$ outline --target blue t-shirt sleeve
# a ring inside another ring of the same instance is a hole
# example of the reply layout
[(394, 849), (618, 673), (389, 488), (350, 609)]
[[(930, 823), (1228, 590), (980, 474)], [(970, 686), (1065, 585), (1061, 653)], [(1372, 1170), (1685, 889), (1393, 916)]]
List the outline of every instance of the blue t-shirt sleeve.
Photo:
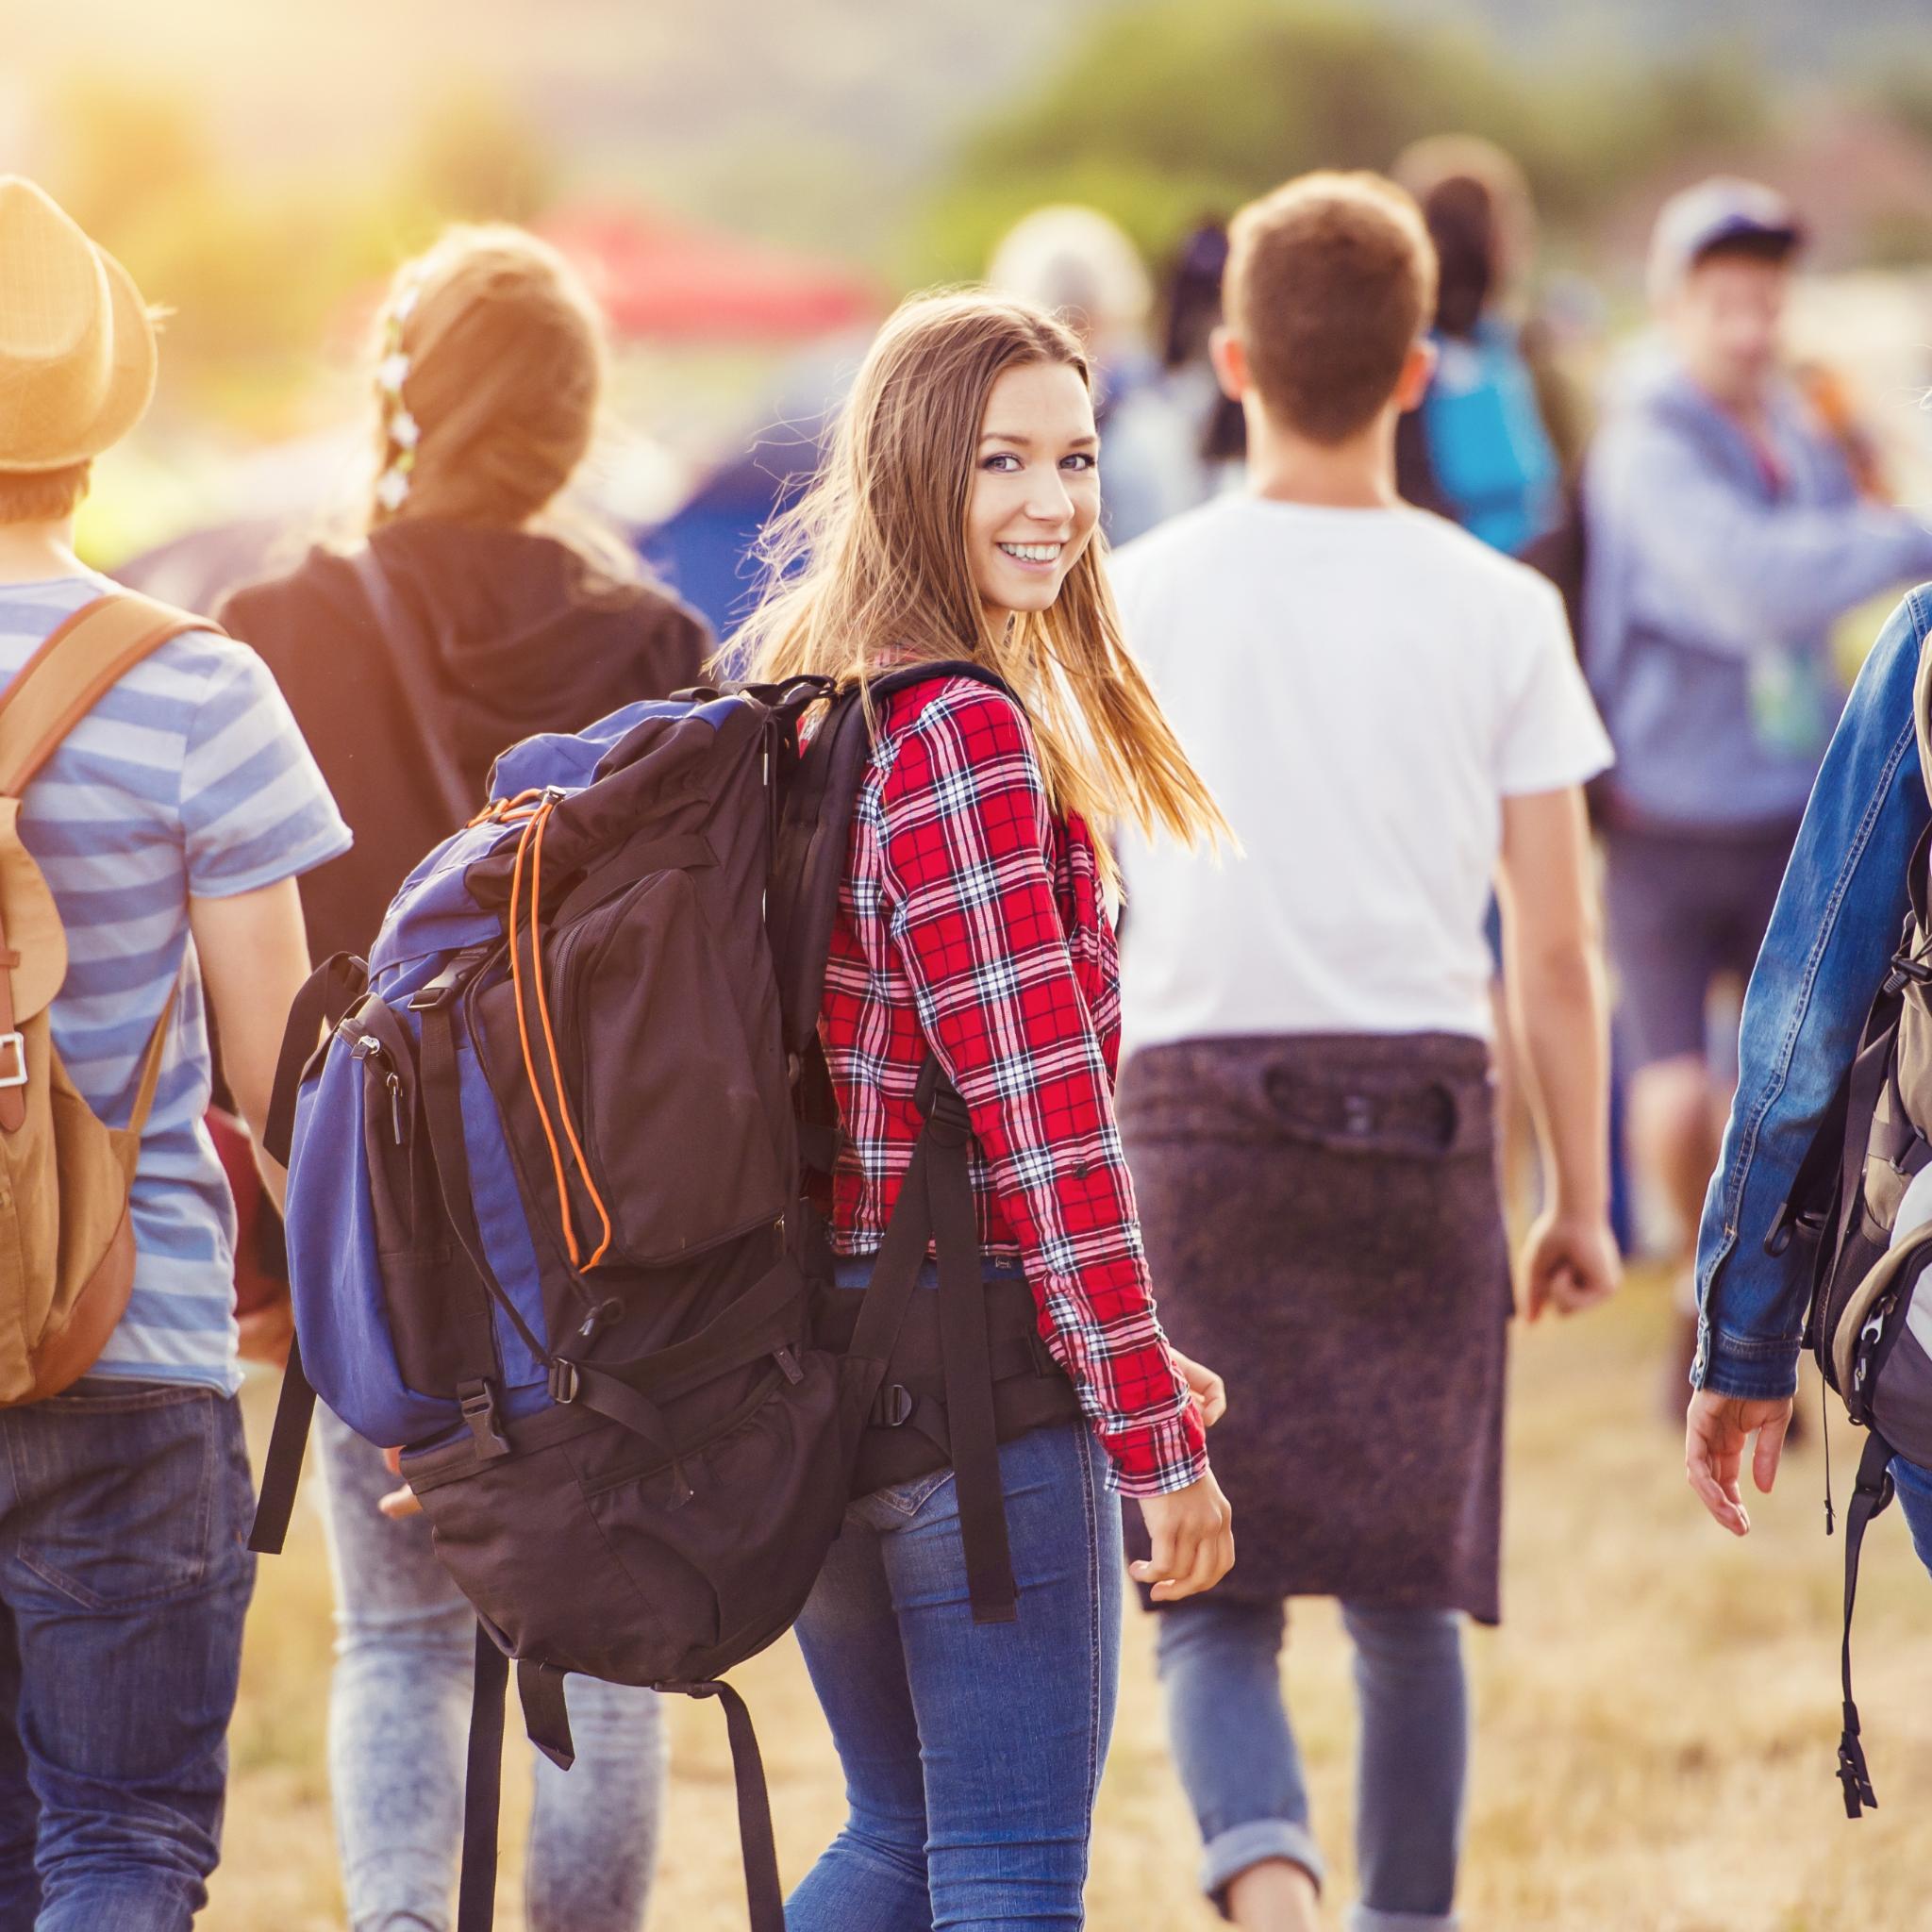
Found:
[(352, 840), (281, 692), (258, 656), (242, 644), (214, 640), (213, 665), (189, 724), (181, 775), (179, 803), (189, 893), (207, 898), (234, 896), (299, 874), (347, 850)]

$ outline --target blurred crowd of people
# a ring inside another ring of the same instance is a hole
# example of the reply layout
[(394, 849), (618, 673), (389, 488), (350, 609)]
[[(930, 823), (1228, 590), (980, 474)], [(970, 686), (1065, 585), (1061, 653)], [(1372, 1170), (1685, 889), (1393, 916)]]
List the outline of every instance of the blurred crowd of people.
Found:
[[(1324, 1872), (1275, 1657), (1294, 1594), (1343, 1602), (1364, 1707), (1357, 1932), (1452, 1928), (1471, 1729), (1460, 1625), (1500, 1618), (1501, 1452), (1509, 1260), (1496, 1175), (1516, 1191), (1525, 1312), (1585, 1310), (1617, 1284), (1611, 1221), (1683, 1285), (1672, 1401), (1726, 1392), (1726, 1332), (1696, 1297), (1690, 1263), (1737, 1071), (1738, 1009), (1845, 692), (1832, 638), (1844, 612), (1932, 575), (1932, 532), (1886, 494), (1866, 440), (1786, 353), (1785, 312), (1807, 239), (1800, 212), (1757, 183), (1707, 179), (1658, 211), (1646, 276), (1652, 327), (1593, 385), (1570, 361), (1564, 319), (1537, 306), (1535, 214), (1521, 169), (1491, 144), (1455, 136), (1392, 157), (1389, 179), (1318, 175), (1183, 237), (1158, 283), (1105, 215), (1048, 208), (1010, 232), (963, 310), (915, 314), (894, 341), (977, 323), (1033, 344), (986, 379), (1062, 451), (1049, 483), (1011, 427), (988, 556), (1049, 571), (1045, 596), (974, 578), (1006, 647), (1037, 638), (1076, 557), (1118, 552), (1065, 732), (1064, 771), (1125, 770), (1150, 745), (1178, 804), (1091, 830), (1037, 778), (1058, 959), (1074, 958), (1091, 1109), (1077, 1172), (1086, 1213), (1122, 1160), (1099, 1066), (1123, 1054), (1119, 1128), (1145, 1225), (1106, 1257), (1115, 1306), (1145, 1313), (1148, 1270), (1183, 1356), (1133, 1363), (1174, 1411), (1129, 1410), (1108, 1332), (1037, 1231), (1074, 1187), (1052, 1139), (1014, 1155), (1006, 1270), (1060, 1269), (1043, 1322), (1148, 1528), (1127, 1537), (1160, 1637), (1176, 1761), (1201, 1828), (1204, 1892), (1241, 1926), (1318, 1924)], [(18, 1713), (0, 1742), (0, 1924), (185, 1926), (214, 1862), (245, 1579), (229, 1287), (205, 1278), (234, 1235), (203, 1116), (219, 1048), (227, 1106), (260, 1134), (279, 1017), (313, 954), (366, 947), (397, 882), (482, 791), (505, 744), (692, 684), (742, 609), (718, 600), (823, 454), (808, 435), (784, 464), (735, 463), (687, 603), (676, 520), (640, 538), (572, 507), (606, 380), (595, 307), (560, 256), (514, 229), (458, 230), (397, 275), (371, 350), (374, 462), (355, 529), (206, 606), (226, 630), (171, 639), (56, 756), (37, 825), (71, 933), (139, 899), (141, 930), (80, 944), (60, 1050), (105, 1118), (132, 1101), (138, 1046), (158, 1029), (166, 1046), (132, 1209), (140, 1258), (127, 1314), (79, 1391), (0, 1418), (40, 1487), (0, 1498), (0, 1524), (34, 1588), (5, 1594), (4, 1679)], [(341, 1632), (329, 1753), (350, 1923), (360, 1932), (444, 1926), (458, 1830), (471, 1615), (373, 1446), (336, 1424), (321, 1438)], [(649, 1891), (664, 1755), (656, 1698), (625, 1686), (572, 1687), (580, 1758), (570, 1779), (541, 1765), (528, 1865), (531, 1926), (637, 1932)], [(60, 415), (44, 371), (0, 388), (0, 668), (13, 675), (108, 586), (70, 550), (90, 461), (122, 431), (145, 367), (35, 444), (29, 407)], [(879, 1565), (802, 1626), (854, 1790), (855, 1823), (794, 1902), (797, 1924), (858, 1924), (854, 1901), (927, 1894), (926, 1800), (840, 1633)], [(1112, 1652), (1086, 1634), (1095, 1709), (1040, 1803), (1039, 1924), (1077, 1924), (1082, 1810), (1105, 1747)], [(15, 249), (77, 313), (108, 269), (38, 190), (0, 180), (0, 317)], [(242, 1341), (275, 1361), (291, 1340), (267, 1213)], [(44, 1687), (95, 1668), (132, 1722), (119, 1740)], [(33, 1431), (86, 1407), (105, 1422), (89, 1454), (49, 1475)], [(165, 1614), (115, 1574), (157, 1524), (172, 1539)], [(87, 846), (115, 785), (155, 836), (134, 852)], [(1098, 1508), (1097, 1450), (1027, 1480)], [(951, 1924), (992, 1924), (991, 1880), (954, 1868)], [(958, 1742), (998, 1731), (984, 1682), (957, 1699)], [(1181, 1495), (1199, 1504), (1192, 1583), (1174, 1565)], [(1091, 694), (1133, 663), (1134, 731)], [(888, 740), (938, 760), (927, 721), (893, 714)], [(1115, 840), (1124, 905), (1118, 990), (1108, 919)], [(1243, 1541), (1224, 1585), (1220, 1505), (1209, 1453)], [(1241, 867), (1207, 867), (1174, 827), (1240, 848)], [(1068, 379), (1032, 398), (997, 385), (1038, 367)], [(960, 738), (1008, 727), (955, 695)], [(1046, 1650), (1029, 1660), (1042, 1703), (1067, 1674)], [(1611, 1175), (1625, 1158), (1640, 1208), (1616, 1211)], [(854, 394), (877, 402), (876, 351)]]

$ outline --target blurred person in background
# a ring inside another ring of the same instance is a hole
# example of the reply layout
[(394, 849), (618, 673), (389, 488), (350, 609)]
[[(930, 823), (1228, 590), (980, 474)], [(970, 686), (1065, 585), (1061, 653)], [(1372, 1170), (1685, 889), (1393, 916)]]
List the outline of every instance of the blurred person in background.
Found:
[(1673, 1219), (1671, 1261), (1682, 1273), (1680, 1323), (1665, 1391), (1674, 1416), (1696, 1342), (1689, 1257), (1735, 1072), (1736, 1030), (1714, 1039), (1706, 1012), (1714, 987), (1744, 980), (1757, 956), (1811, 784), (1843, 699), (1828, 656), (1833, 621), (1880, 590), (1932, 574), (1932, 537), (1913, 515), (1861, 499), (1840, 440), (1807, 408), (1781, 367), (1783, 320), (1802, 226), (1783, 197), (1755, 183), (1717, 176), (1675, 195), (1658, 213), (1647, 275), (1661, 339), (1643, 347), (1614, 388), (1586, 469), (1586, 663), (1618, 754), (1602, 803), (1608, 936), (1632, 1075), (1629, 1118), (1633, 1168)]
[(1245, 432), (1240, 407), (1222, 391), (1211, 362), (1210, 342), (1222, 318), (1221, 284), (1227, 253), (1226, 229), (1218, 223), (1207, 223), (1186, 235), (1168, 268), (1161, 292), (1162, 337), (1159, 373), (1129, 392), (1106, 418), (1105, 445), (1110, 505), (1117, 479), (1124, 479), (1125, 509), (1108, 515), (1109, 540), (1120, 544), (1242, 482)]
[[(51, 891), (65, 940), (45, 1011), (66, 1080), (104, 1125), (125, 1129), (141, 1108), (144, 1071), (154, 1079), (126, 1197), (135, 1253), (131, 1293), (85, 1373), (59, 1392), (0, 1413), (0, 1924), (9, 1932), (188, 1932), (218, 1858), (228, 1768), (226, 1745), (255, 1565), (245, 1546), (253, 1503), (241, 1410), (230, 1262), (236, 1231), (229, 1190), (203, 1124), (212, 1074), (205, 1010), (220, 1020), (235, 1102), (258, 1133), (265, 1125), (283, 1019), (308, 965), (295, 875), (341, 853), (350, 838), (272, 679), (247, 646), (190, 625), (97, 691), (20, 800), (17, 834)], [(74, 554), (74, 520), (97, 458), (136, 427), (156, 385), (157, 348), (149, 312), (128, 275), (31, 182), (0, 175), (0, 675), (8, 685), (47, 647), (87, 649), (71, 623), (117, 589)], [(27, 1016), (27, 974), (55, 952), (8, 868), (6, 1026), (21, 1060), (8, 1086), (47, 1077), (11, 1029)], [(8, 1121), (8, 1186), (42, 1190), (29, 1158), (51, 1152), (25, 1119)], [(55, 1284), (23, 1279), (18, 1228), (8, 1220), (8, 1317), (17, 1324)], [(51, 1342), (72, 1344), (96, 1290)], [(9, 761), (27, 753), (9, 713)]]
[(1022, 218), (998, 243), (988, 265), (988, 286), (1033, 304), (1064, 322), (1081, 341), (1093, 370), (1095, 421), (1104, 440), (1113, 438), (1117, 418), (1132, 423), (1145, 392), (1154, 391), (1145, 429), (1130, 429), (1118, 451), (1111, 447), (1102, 525), (1109, 541), (1118, 544), (1161, 522), (1176, 506), (1166, 410), (1158, 399), (1160, 368), (1148, 344), (1147, 328), (1156, 294), (1144, 262), (1131, 239), (1112, 219), (1094, 208), (1071, 204), (1043, 207)]
[(1242, 1509), (1241, 1562), (1214, 1591), (1159, 1609), (1158, 1652), (1174, 1755), (1204, 1840), (1202, 1889), (1248, 1932), (1308, 1932), (1324, 1872), (1279, 1674), (1288, 1597), (1337, 1597), (1354, 1647), (1361, 1715), (1354, 1932), (1452, 1932), (1470, 1740), (1461, 1622), (1497, 1623), (1509, 1254), (1497, 1191), (1485, 907), (1500, 875), (1512, 992), (1539, 1097), (1549, 1199), (1522, 1249), (1527, 1314), (1588, 1307), (1613, 1291), (1619, 1263), (1607, 1223), (1605, 1004), (1581, 786), (1610, 759), (1552, 586), (1445, 521), (1402, 502), (1393, 474), (1396, 424), (1429, 383), (1435, 259), (1414, 201), (1378, 176), (1319, 175), (1294, 181), (1235, 218), (1217, 366), (1246, 414), (1249, 488), (1175, 519), (1112, 559), (1125, 634), (1245, 850), (1217, 866), (1144, 835), (1125, 841), (1121, 1122), (1153, 1272), (1176, 1332), (1241, 1372), (1214, 1452)]
[[(558, 508), (591, 448), (606, 380), (602, 325), (590, 296), (558, 254), (520, 229), (457, 228), (397, 274), (380, 320), (375, 375), (377, 474), (353, 550), (317, 546), (291, 574), (242, 589), (222, 606), (222, 621), (250, 638), (275, 675), (357, 835), (356, 849), (301, 882), (314, 957), (368, 952), (394, 890), (428, 850), (468, 819), (499, 750), (537, 731), (575, 731), (618, 707), (697, 681), (708, 637), (700, 621), (637, 575), (624, 540)], [(394, 1485), (381, 1453), (324, 1411), (317, 1421), (341, 1630), (329, 1723), (331, 1782), (352, 1932), (444, 1927), (461, 1833), (464, 1745), (474, 1656), (475, 1613), (438, 1563), (422, 1516), (390, 1519), (377, 1506)], [(525, 1877), (528, 1924), (538, 1932), (636, 1932), (643, 1920), (655, 1857), (665, 1753), (658, 1699), (650, 1691), (575, 1676), (567, 1687), (577, 1763), (568, 1774), (539, 1755)]]
[(1397, 425), (1397, 478), (1404, 500), (1441, 512), (1499, 551), (1545, 565), (1538, 551), (1566, 520), (1565, 489), (1581, 458), (1582, 426), (1575, 395), (1548, 355), (1541, 330), (1514, 312), (1534, 243), (1535, 217), (1526, 181), (1515, 160), (1491, 142), (1471, 136), (1445, 136), (1415, 143), (1397, 159), (1393, 176), (1417, 198), (1437, 253), (1440, 281), (1430, 337), (1438, 357), (1423, 404)]
[[(1570, 497), (1581, 440), (1573, 393), (1547, 356), (1531, 356), (1544, 337), (1513, 312), (1535, 242), (1535, 213), (1523, 170), (1505, 151), (1477, 137), (1451, 134), (1413, 143), (1396, 161), (1393, 177), (1418, 200), (1438, 259), (1437, 293), (1429, 339), (1437, 358), (1423, 402), (1400, 417), (1396, 431), (1396, 485), (1405, 501), (1444, 515), (1493, 548), (1529, 561), (1557, 582), (1574, 621), (1581, 582), (1581, 550)], [(1505, 1193), (1512, 1211), (1533, 1195), (1531, 1123), (1521, 1087), (1502, 977), (1501, 925), (1493, 904), (1486, 925), (1496, 974), (1491, 991), (1497, 1017), (1494, 1058)]]

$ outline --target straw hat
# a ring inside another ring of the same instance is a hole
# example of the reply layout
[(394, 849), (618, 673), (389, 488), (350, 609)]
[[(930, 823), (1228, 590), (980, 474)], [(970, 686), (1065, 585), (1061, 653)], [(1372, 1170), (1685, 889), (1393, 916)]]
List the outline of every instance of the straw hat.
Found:
[(131, 430), (148, 407), (156, 378), (156, 345), (152, 325), (135, 284), (120, 264), (94, 244), (41, 188), (18, 175), (0, 175), (0, 470), (34, 472), (67, 467), (95, 456)]

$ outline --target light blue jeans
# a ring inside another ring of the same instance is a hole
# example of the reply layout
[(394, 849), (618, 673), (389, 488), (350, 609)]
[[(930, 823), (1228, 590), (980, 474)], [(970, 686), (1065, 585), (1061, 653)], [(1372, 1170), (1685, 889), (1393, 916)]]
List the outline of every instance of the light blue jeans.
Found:
[[(1357, 1848), (1362, 1898), (1347, 1920), (1349, 1932), (1452, 1932), (1468, 1752), (1468, 1715), (1458, 1613), (1342, 1605), (1342, 1615), (1355, 1648), (1361, 1730), (1357, 1781)], [(1224, 1910), (1224, 1889), (1239, 1874), (1267, 1859), (1284, 1859), (1304, 1867), (1320, 1886), (1325, 1867), (1309, 1827), (1308, 1794), (1282, 1692), (1279, 1658), (1287, 1624), (1283, 1604), (1237, 1601), (1208, 1593), (1160, 1610), (1158, 1653), (1176, 1764), (1204, 1840), (1201, 1887)]]
[[(377, 1513), (376, 1499), (398, 1485), (375, 1450), (318, 1406), (317, 1431), (326, 1490), (339, 1630), (328, 1739), (331, 1782), (350, 1932), (446, 1932), (461, 1832), (465, 1754), (474, 1676), (475, 1614), (434, 1556), (425, 1516), (392, 1523)], [(567, 1774), (535, 1753), (535, 1797), (526, 1855), (526, 1924), (530, 1932), (640, 1932), (655, 1866), (666, 1754), (660, 1700), (649, 1691), (573, 1675), (565, 1687), (577, 1760)]]
[(790, 1932), (1071, 1932), (1081, 1926), (1093, 1805), (1111, 1731), (1116, 1700), (1123, 1582), (1119, 1500), (1105, 1488), (1103, 1453), (1083, 1424), (1035, 1429), (1001, 1449), (1011, 1557), (1020, 1591), (1016, 1622), (974, 1624), (951, 1471), (880, 1491), (853, 1506), (796, 1630), (841, 1757), (849, 1806), (848, 1823), (788, 1902)]
[(1890, 1465), (1897, 1501), (1912, 1538), (1916, 1554), (1928, 1572), (1932, 1572), (1932, 1471), (1908, 1461), (1901, 1457), (1894, 1457)]

